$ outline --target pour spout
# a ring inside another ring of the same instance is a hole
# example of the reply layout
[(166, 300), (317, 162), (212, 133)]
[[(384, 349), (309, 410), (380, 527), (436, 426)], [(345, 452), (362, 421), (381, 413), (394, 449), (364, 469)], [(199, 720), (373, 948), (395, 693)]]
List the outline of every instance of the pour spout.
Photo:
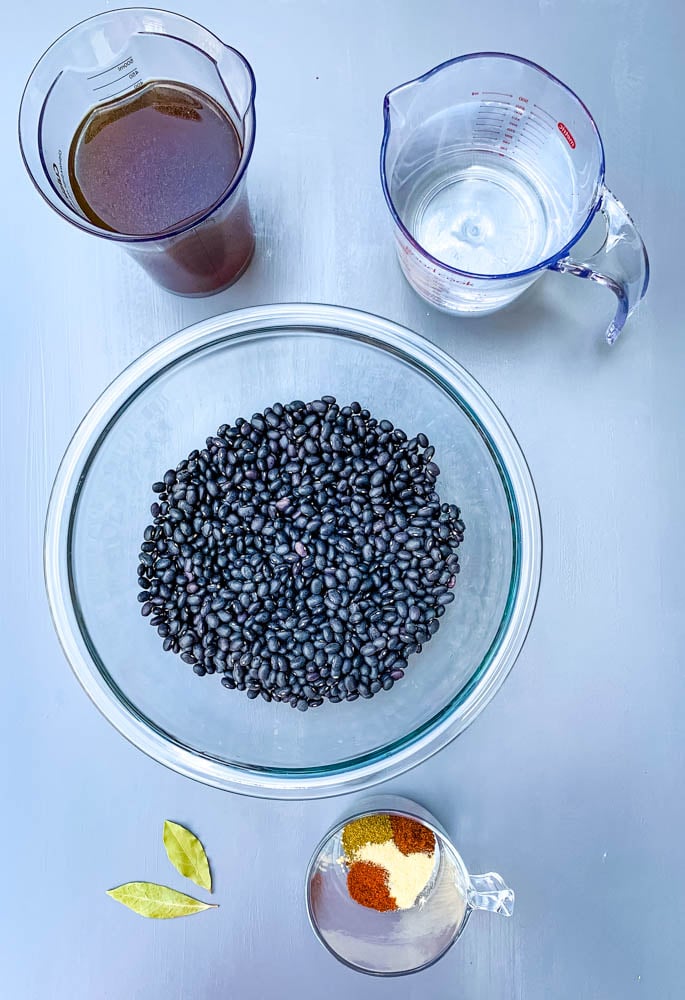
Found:
[(407, 113), (415, 95), (415, 91), (419, 83), (418, 79), (396, 87), (385, 95), (384, 102), (384, 116), (386, 124), (390, 123), (396, 128), (405, 125)]
[(253, 112), (255, 95), (255, 77), (250, 65), (240, 52), (228, 45), (221, 43), (221, 50), (216, 60), (217, 68), (225, 86), (229, 97), (241, 121), (245, 120)]

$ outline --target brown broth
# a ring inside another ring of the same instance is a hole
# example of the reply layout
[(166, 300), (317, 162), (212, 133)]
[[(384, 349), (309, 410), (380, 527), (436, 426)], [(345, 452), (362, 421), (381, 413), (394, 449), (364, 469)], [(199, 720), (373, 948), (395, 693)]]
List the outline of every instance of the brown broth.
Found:
[(87, 219), (103, 230), (126, 236), (161, 237), (160, 244), (132, 243), (126, 247), (161, 285), (183, 294), (205, 294), (227, 286), (245, 269), (254, 249), (254, 234), (245, 192), (236, 192), (204, 222), (177, 237), (167, 235), (206, 214), (219, 202), (234, 178), (242, 157), (242, 144), (230, 117), (212, 98), (195, 88), (170, 81), (153, 81), (128, 96), (92, 109), (80, 125), (72, 141), (69, 156), (69, 176), (75, 198)]

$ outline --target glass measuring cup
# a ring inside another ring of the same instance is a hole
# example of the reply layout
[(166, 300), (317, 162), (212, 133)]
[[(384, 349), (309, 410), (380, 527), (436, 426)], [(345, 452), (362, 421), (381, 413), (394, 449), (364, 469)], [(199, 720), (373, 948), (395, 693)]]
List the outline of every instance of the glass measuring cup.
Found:
[[(330, 830), (316, 849), (310, 862), (305, 881), (306, 906), (311, 926), (321, 943), (339, 960), (355, 970), (378, 976), (396, 976), (419, 971), (435, 963), (461, 936), (473, 911), (477, 909), (512, 916), (514, 904), (514, 893), (498, 874), (471, 875), (445, 832), (434, 817), (419, 804), (399, 796), (381, 795), (363, 801), (359, 807)], [(411, 909), (380, 912), (361, 905), (350, 897), (347, 886), (347, 870), (341, 840), (342, 829), (351, 821), (379, 813), (397, 815), (417, 820), (433, 832), (436, 842), (436, 858), (431, 879)]]
[[(122, 245), (161, 286), (181, 295), (205, 295), (232, 285), (248, 266), (254, 250), (255, 238), (248, 204), (245, 175), (254, 144), (255, 128), (254, 98), (255, 82), (251, 67), (243, 56), (196, 22), (170, 12), (143, 8), (126, 8), (95, 15), (72, 28), (55, 41), (37, 63), (24, 89), (19, 116), (19, 138), (24, 163), (38, 191), (63, 218), (85, 231)], [(241, 144), (240, 160), (231, 182), (218, 200), (199, 213), (164, 232), (141, 236), (109, 231), (92, 223), (79, 206), (69, 177), (68, 158), (72, 140), (87, 113), (95, 107), (124, 101), (151, 81), (172, 81), (190, 86), (211, 98), (230, 118)]]
[[(510, 54), (485, 52), (466, 55), (448, 61), (387, 93), (384, 103), (384, 129), (380, 161), (382, 187), (392, 217), (399, 262), (408, 281), (423, 298), (443, 311), (468, 315), (488, 314), (510, 303), (548, 269), (587, 278), (609, 288), (617, 297), (616, 313), (605, 335), (612, 344), (647, 288), (650, 267), (643, 241), (623, 205), (604, 185), (605, 165), (603, 144), (596, 125), (587, 108), (567, 86), (536, 64)], [(585, 258), (575, 255), (574, 248), (600, 210), (606, 219), (606, 236), (600, 250)]]

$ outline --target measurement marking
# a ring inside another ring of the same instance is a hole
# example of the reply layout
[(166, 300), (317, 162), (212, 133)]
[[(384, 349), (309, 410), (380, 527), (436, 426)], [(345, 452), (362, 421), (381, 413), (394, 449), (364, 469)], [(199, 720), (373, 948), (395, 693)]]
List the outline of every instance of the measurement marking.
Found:
[(500, 112), (494, 111), (484, 110), (479, 112), (477, 118), (483, 118), (487, 117), (500, 119), (501, 120), (506, 117), (506, 112)]
[(538, 114), (531, 110), (529, 113), (529, 119), (538, 125), (538, 126), (547, 130), (550, 126), (546, 119), (540, 118)]
[(110, 81), (105, 84), (93, 88), (94, 91), (105, 88), (109, 86), (114, 85), (122, 80), (130, 77), (130, 71), (118, 78), (114, 80)]
[(543, 108), (540, 106), (536, 104), (533, 105), (554, 123), (556, 121), (555, 120), (552, 115)]
[(87, 77), (88, 81), (96, 78), (107, 73), (111, 72), (117, 68), (116, 64), (115, 66), (109, 68), (91, 76)]
[(483, 91), (485, 92), (481, 92), (485, 95), (491, 95), (502, 96), (511, 98), (513, 96), (511, 93), (507, 93), (491, 91)]
[(518, 144), (523, 143), (529, 146), (536, 151), (536, 152), (540, 150), (541, 146), (528, 140), (527, 140), (525, 136), (518, 136)]
[(542, 137), (547, 138), (549, 134), (548, 128), (534, 120), (529, 117), (524, 125), (524, 129), (528, 128), (535, 127), (533, 134), (539, 135)]
[[(132, 87), (126, 87), (120, 90), (107, 95), (109, 97), (118, 96), (124, 93), (130, 89), (138, 89), (142, 84), (142, 80), (132, 85)], [(97, 89), (102, 89), (100, 88), (94, 88)]]
[(538, 138), (545, 139), (549, 134), (549, 129), (544, 129), (532, 123), (527, 117), (523, 122), (521, 131), (524, 133), (528, 131), (532, 135)]

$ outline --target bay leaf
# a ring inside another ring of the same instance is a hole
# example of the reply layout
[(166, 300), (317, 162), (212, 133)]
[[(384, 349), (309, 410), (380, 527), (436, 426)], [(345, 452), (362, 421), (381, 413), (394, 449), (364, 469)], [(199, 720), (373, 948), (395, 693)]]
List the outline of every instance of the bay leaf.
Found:
[(167, 919), (190, 915), (209, 908), (216, 908), (216, 904), (208, 904), (165, 886), (148, 882), (131, 882), (107, 891), (108, 895), (137, 913), (148, 918)]
[(170, 861), (180, 873), (211, 893), (212, 889), (212, 882), (207, 855), (201, 842), (191, 831), (179, 824), (168, 820), (164, 822), (163, 839), (165, 848)]

